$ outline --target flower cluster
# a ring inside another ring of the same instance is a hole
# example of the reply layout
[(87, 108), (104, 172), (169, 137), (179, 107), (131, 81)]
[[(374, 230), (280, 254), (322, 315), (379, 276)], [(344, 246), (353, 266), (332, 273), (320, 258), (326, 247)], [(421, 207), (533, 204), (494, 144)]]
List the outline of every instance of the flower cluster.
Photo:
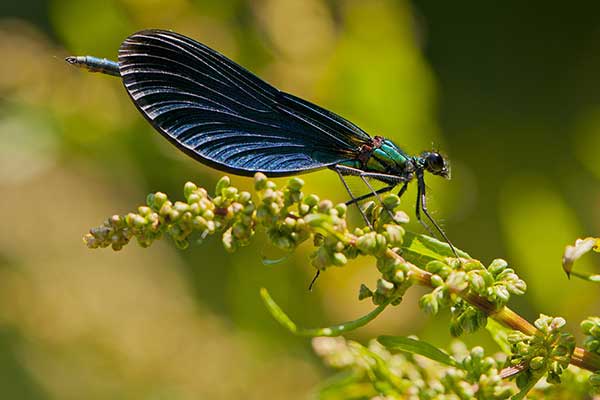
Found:
[(589, 317), (581, 322), (580, 326), (582, 330), (586, 337), (583, 343), (583, 347), (587, 350), (596, 354), (600, 354), (600, 317)]
[(518, 387), (524, 387), (532, 381), (536, 381), (547, 372), (547, 382), (552, 383), (560, 383), (560, 375), (569, 365), (575, 346), (575, 340), (573, 335), (564, 331), (566, 321), (559, 317), (550, 317), (542, 314), (534, 323), (537, 330), (533, 335), (527, 335), (521, 332), (515, 331), (508, 335), (508, 341), (511, 346), (512, 355), (509, 363), (514, 366), (527, 366), (524, 372), (518, 375), (517, 380)]
[(484, 354), (482, 347), (475, 347), (469, 352), (462, 343), (456, 342), (453, 347), (453, 358), (458, 360), (454, 366), (446, 366), (424, 357), (403, 352), (392, 353), (377, 341), (371, 341), (367, 347), (355, 342), (339, 338), (328, 338), (321, 337), (313, 339), (313, 349), (330, 367), (341, 370), (345, 379), (340, 381), (334, 380), (330, 386), (325, 386), (321, 391), (321, 398), (342, 398), (344, 393), (361, 393), (362, 398), (375, 398), (378, 394), (381, 398), (470, 399), (508, 399), (515, 391), (514, 385), (501, 379), (500, 373), (503, 362)]
[(210, 234), (222, 232), (222, 241), (226, 250), (233, 251), (248, 244), (258, 226), (265, 229), (270, 243), (289, 252), (305, 241), (312, 238), (315, 248), (310, 257), (313, 266), (319, 270), (323, 270), (330, 266), (344, 266), (348, 260), (363, 254), (378, 257), (377, 265), (382, 274), (374, 293), (363, 286), (361, 297), (373, 297), (374, 304), (382, 304), (395, 295), (399, 286), (406, 282), (409, 274), (409, 265), (398, 256), (405, 232), (400, 223), (409, 222), (406, 214), (400, 211), (393, 211), (401, 204), (397, 195), (388, 194), (380, 205), (371, 202), (366, 205), (365, 212), (371, 220), (371, 226), (349, 231), (346, 221), (347, 207), (344, 203), (334, 205), (330, 200), (321, 200), (314, 194), (305, 195), (302, 191), (304, 183), (300, 178), (291, 178), (283, 188), (279, 188), (263, 174), (256, 173), (254, 183), (256, 203), (249, 192), (239, 190), (233, 186), (227, 176), (219, 179), (212, 198), (206, 190), (190, 182), (186, 183), (184, 189), (185, 201), (172, 202), (165, 194), (160, 192), (149, 195), (145, 206), (139, 207), (136, 213), (130, 213), (123, 217), (116, 215), (109, 218), (102, 226), (92, 229), (83, 239), (89, 248), (110, 247), (118, 251), (134, 237), (141, 246), (147, 247), (165, 234), (171, 236), (179, 248), (186, 248), (193, 239), (200, 241)]
[[(583, 347), (588, 351), (596, 354), (600, 354), (600, 317), (589, 317), (580, 323), (580, 325), (582, 330), (586, 336), (583, 343)], [(590, 377), (589, 382), (597, 389), (595, 390), (600, 390), (600, 371), (597, 371)]]
[(465, 333), (471, 333), (484, 326), (487, 320), (487, 313), (495, 310), (483, 310), (472, 305), (459, 296), (467, 297), (471, 293), (490, 302), (497, 309), (507, 304), (511, 295), (521, 295), (525, 293), (526, 285), (507, 264), (504, 260), (496, 259), (486, 268), (478, 260), (462, 260), (450, 259), (445, 262), (436, 260), (431, 261), (425, 265), (425, 270), (431, 274), (430, 281), (435, 290), (422, 296), (419, 303), (422, 309), (429, 314), (436, 314), (443, 308), (450, 307), (452, 319), (450, 329), (453, 336), (459, 336)]
[(270, 243), (289, 252), (311, 238), (315, 249), (310, 256), (313, 267), (323, 270), (331, 266), (343, 266), (351, 259), (361, 256), (376, 257), (376, 265), (381, 275), (373, 290), (362, 284), (359, 293), (359, 299), (371, 298), (375, 305), (398, 304), (407, 288), (417, 282), (433, 287), (433, 291), (423, 296), (419, 304), (426, 311), (435, 315), (442, 307), (450, 307), (452, 312), (451, 332), (457, 336), (464, 332), (471, 332), (485, 325), (486, 313), (463, 300), (461, 295), (470, 293), (488, 300), (499, 308), (507, 303), (511, 294), (524, 294), (525, 284), (503, 260), (495, 260), (486, 269), (479, 261), (465, 258), (459, 260), (441, 256), (428, 262), (423, 270), (406, 261), (401, 255), (405, 251), (413, 251), (404, 245), (406, 233), (401, 223), (408, 223), (408, 216), (397, 209), (400, 204), (399, 196), (387, 194), (380, 205), (370, 202), (365, 205), (364, 211), (370, 220), (370, 225), (350, 230), (346, 222), (347, 208), (344, 203), (335, 205), (330, 200), (322, 200), (316, 195), (302, 193), (303, 180), (292, 177), (283, 188), (279, 188), (263, 174), (257, 173), (254, 180), (255, 196), (232, 186), (229, 178), (225, 176), (217, 182), (213, 197), (205, 190), (188, 181), (184, 188), (185, 201), (172, 201), (162, 192), (148, 195), (146, 205), (138, 208), (137, 212), (121, 216), (112, 216), (102, 226), (93, 229), (83, 238), (89, 248), (108, 247), (119, 250), (134, 237), (145, 248), (164, 235), (170, 236), (180, 248), (185, 248), (193, 241), (201, 241), (208, 235), (220, 232), (225, 249), (231, 252), (249, 243), (258, 227), (266, 231)]

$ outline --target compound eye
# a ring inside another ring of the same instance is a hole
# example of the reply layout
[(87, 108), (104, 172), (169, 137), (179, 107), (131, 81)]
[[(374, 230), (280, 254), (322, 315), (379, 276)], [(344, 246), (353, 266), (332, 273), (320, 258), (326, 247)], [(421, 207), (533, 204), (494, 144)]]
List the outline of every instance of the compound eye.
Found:
[(445, 162), (443, 158), (439, 153), (433, 152), (428, 154), (426, 158), (427, 166), (430, 171), (434, 173), (437, 173), (442, 172), (445, 167)]

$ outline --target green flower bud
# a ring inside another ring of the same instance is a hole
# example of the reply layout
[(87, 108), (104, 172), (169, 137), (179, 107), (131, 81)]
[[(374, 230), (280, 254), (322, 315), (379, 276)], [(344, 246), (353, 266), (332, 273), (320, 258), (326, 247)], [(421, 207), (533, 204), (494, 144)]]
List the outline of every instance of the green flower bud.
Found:
[(172, 208), (172, 203), (169, 201), (165, 201), (160, 208), (159, 213), (160, 216), (165, 217), (171, 212)]
[(392, 278), (391, 277), (392, 282), (393, 282), (398, 285), (402, 284), (406, 280), (406, 276), (405, 272), (401, 270), (397, 270), (394, 274)]
[(545, 365), (545, 358), (541, 356), (537, 356), (533, 358), (532, 358), (529, 364), (529, 367), (533, 370), (537, 370), (542, 369)]
[(191, 206), (195, 206), (198, 208), (199, 208), (199, 204), (197, 203), (201, 200), (201, 196), (197, 193), (193, 193), (188, 196), (187, 197), (187, 201)]
[(296, 220), (290, 217), (286, 217), (284, 220), (284, 225), (290, 229), (292, 229), (294, 228), (296, 224)]
[(400, 205), (400, 199), (397, 195), (393, 194), (389, 194), (382, 199), (383, 204), (387, 209), (392, 210), (396, 208), (396, 207)]
[(224, 189), (228, 188), (231, 184), (230, 178), (227, 176), (222, 176), (218, 181), (215, 188), (215, 192), (216, 196), (222, 196), (223, 194)]
[(131, 217), (131, 219), (130, 219), (133, 225), (133, 227), (140, 228), (144, 227), (146, 225), (147, 221), (145, 218), (139, 215), (135, 214), (129, 214), (128, 217), (132, 216)]
[(173, 207), (177, 212), (182, 214), (190, 210), (190, 208), (189, 204), (183, 202), (177, 201), (174, 205)]
[(304, 181), (302, 179), (295, 177), (293, 177), (288, 181), (287, 186), (290, 190), (295, 191), (300, 191), (304, 185)]
[(139, 207), (138, 208), (138, 212), (140, 215), (145, 217), (152, 213), (152, 209), (149, 207), (145, 206), (141, 206)]
[(110, 217), (107, 222), (113, 228), (118, 228), (122, 227), (125, 221), (124, 220), (121, 216), (117, 215), (114, 215)]
[(597, 352), (600, 347), (600, 340), (591, 338), (587, 338), (584, 342), (584, 346), (588, 351), (593, 352)]
[(254, 175), (254, 186), (256, 191), (261, 191), (265, 189), (266, 188), (266, 184), (268, 180), (266, 176), (262, 173), (259, 172)]
[(460, 292), (464, 290), (468, 287), (468, 283), (466, 279), (466, 273), (463, 271), (454, 271), (447, 277), (446, 281), (446, 285), (452, 290), (456, 292)]
[(181, 215), (178, 211), (174, 209), (170, 209), (165, 218), (168, 222), (175, 222), (179, 219)]
[(342, 218), (346, 215), (347, 211), (347, 207), (345, 203), (340, 203), (336, 205), (335, 208), (338, 214), (338, 216)]
[(589, 318), (590, 319), (586, 319), (581, 322), (580, 326), (583, 332), (588, 335), (590, 334), (591, 329), (597, 326), (597, 322), (593, 319)]
[(384, 235), (380, 234), (376, 234), (376, 244), (375, 253), (378, 255), (382, 255), (382, 254), (387, 248), (387, 241)]
[(469, 282), (470, 286), (470, 288), (474, 291), (479, 294), (483, 294), (485, 291), (486, 287), (484, 278), (480, 275), (479, 271), (471, 271), (467, 274), (467, 278)]
[(269, 189), (275, 190), (277, 187), (277, 186), (274, 182), (270, 181), (267, 181), (266, 184), (266, 188)]
[(395, 287), (393, 283), (381, 278), (377, 280), (377, 287), (376, 292), (381, 294), (385, 296), (387, 296), (392, 293)]
[(505, 286), (501, 285), (499, 285), (492, 288), (492, 291), (497, 300), (499, 300), (501, 304), (507, 304), (510, 298), (510, 294)]
[(237, 194), (238, 190), (237, 188), (233, 187), (228, 187), (223, 190), (223, 197), (225, 197), (227, 199), (234, 199)]
[(165, 203), (169, 200), (168, 199), (167, 195), (161, 192), (159, 192), (152, 194), (148, 195), (147, 200), (147, 205), (156, 211), (160, 209), (163, 205)]
[(356, 242), (356, 246), (359, 251), (366, 254), (370, 254), (375, 248), (377, 243), (376, 240), (376, 233), (372, 232), (364, 235), (358, 238)]
[(600, 374), (597, 370), (597, 372), (593, 374), (589, 377), (588, 382), (594, 387), (600, 387)]
[(347, 263), (347, 259), (345, 255), (343, 253), (339, 252), (334, 252), (336, 253), (333, 253), (332, 261), (335, 266), (342, 266), (346, 264)]
[(483, 358), (485, 353), (483, 348), (480, 346), (474, 346), (470, 353), (472, 358), (473, 357), (475, 359), (480, 360)]
[(307, 215), (310, 211), (310, 206), (309, 206), (306, 204), (300, 204), (299, 207), (299, 212), (301, 216), (303, 216)]
[(398, 224), (405, 224), (409, 223), (410, 219), (407, 213), (403, 211), (399, 210), (394, 213), (394, 222)]
[(188, 182), (185, 183), (184, 188), (184, 196), (189, 202), (189, 197), (199, 188), (193, 183), (188, 181)]
[(496, 275), (506, 268), (507, 268), (508, 264), (505, 260), (501, 259), (494, 259), (488, 268), (488, 271), (494, 275)]
[(389, 224), (385, 226), (385, 235), (387, 240), (391, 246), (401, 246), (403, 242), (404, 230), (403, 228), (397, 225), (389, 225)]
[(328, 213), (333, 207), (333, 203), (329, 200), (324, 200), (320, 202), (319, 203), (318, 208), (319, 212), (324, 213)]
[(439, 275), (435, 274), (434, 273), (431, 277), (431, 283), (433, 287), (438, 287), (444, 285), (445, 282), (444, 281)]
[(419, 303), (420, 308), (426, 313), (432, 315), (436, 315), (439, 310), (439, 305), (435, 296), (431, 293), (427, 293), (420, 298)]
[(251, 201), (252, 197), (252, 196), (249, 192), (245, 191), (241, 191), (238, 198), (238, 202), (245, 205)]
[(462, 267), (465, 271), (479, 270), (483, 270), (484, 268), (480, 261), (476, 260), (468, 260), (465, 262), (463, 262)]
[(494, 281), (494, 277), (492, 275), (489, 271), (484, 269), (484, 270), (479, 271), (478, 273), (482, 278), (484, 281), (485, 288), (490, 286), (493, 285)]
[(425, 266), (426, 271), (427, 271), (433, 274), (443, 274), (444, 270), (448, 270), (448, 266), (444, 263), (440, 261), (436, 260), (435, 260), (428, 262)]
[(383, 274), (387, 274), (388, 273), (393, 274), (397, 268), (399, 268), (401, 261), (394, 257), (382, 256), (377, 259), (377, 267), (379, 271)]

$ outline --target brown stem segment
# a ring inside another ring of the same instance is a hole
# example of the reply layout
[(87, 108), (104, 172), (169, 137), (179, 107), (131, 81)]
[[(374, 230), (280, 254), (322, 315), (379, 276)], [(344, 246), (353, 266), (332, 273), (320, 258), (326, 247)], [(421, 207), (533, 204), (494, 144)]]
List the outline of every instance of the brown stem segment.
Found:
[(600, 370), (600, 357), (598, 354), (586, 351), (586, 350), (579, 347), (576, 347), (572, 355), (570, 363), (580, 368), (595, 372)]

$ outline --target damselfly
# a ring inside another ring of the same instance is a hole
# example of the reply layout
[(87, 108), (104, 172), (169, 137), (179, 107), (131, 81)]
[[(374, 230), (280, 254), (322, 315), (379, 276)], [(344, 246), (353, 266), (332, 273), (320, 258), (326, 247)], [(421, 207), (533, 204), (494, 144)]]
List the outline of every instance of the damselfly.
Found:
[[(270, 176), (286, 176), (328, 168), (338, 174), (351, 199), (346, 204), (354, 204), (374, 196), (381, 201), (379, 195), (400, 186), (399, 197), (405, 192), (409, 181), (417, 180), (416, 218), (429, 230), (420, 213), (424, 214), (458, 257), (454, 248), (444, 232), (428, 212), (426, 198), (425, 172), (449, 178), (447, 162), (437, 151), (426, 151), (417, 156), (409, 156), (390, 140), (380, 136), (372, 137), (351, 122), (329, 111), (307, 101), (277, 89), (218, 52), (194, 40), (174, 32), (159, 30), (145, 30), (129, 36), (120, 47), (118, 62), (89, 56), (67, 57), (66, 62), (94, 71), (121, 77), (127, 91), (137, 108), (160, 133), (181, 150), (202, 163), (226, 172), (248, 176), (260, 171)], [(355, 198), (345, 180), (345, 176), (358, 176), (371, 191)], [(376, 191), (369, 182), (370, 178), (387, 185)], [(365, 222), (371, 223), (359, 207)]]

